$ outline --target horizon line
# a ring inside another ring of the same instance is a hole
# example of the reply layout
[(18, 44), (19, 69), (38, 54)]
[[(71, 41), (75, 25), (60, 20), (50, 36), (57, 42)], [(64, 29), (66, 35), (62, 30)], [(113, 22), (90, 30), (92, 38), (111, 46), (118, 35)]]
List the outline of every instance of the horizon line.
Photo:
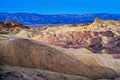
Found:
[(33, 14), (46, 15), (79, 15), (92, 14), (116, 14), (117, 15), (118, 14), (119, 16), (120, 13), (103, 13), (105, 12), (101, 13), (103, 12), (97, 13), (99, 12), (95, 13), (56, 13), (50, 14), (52, 13), (48, 14), (44, 13), (39, 13), (35, 12), (37, 13), (33, 12), (0, 12), (1, 13), (16, 14), (20, 13), (23, 14), (21, 13), (28, 14)]

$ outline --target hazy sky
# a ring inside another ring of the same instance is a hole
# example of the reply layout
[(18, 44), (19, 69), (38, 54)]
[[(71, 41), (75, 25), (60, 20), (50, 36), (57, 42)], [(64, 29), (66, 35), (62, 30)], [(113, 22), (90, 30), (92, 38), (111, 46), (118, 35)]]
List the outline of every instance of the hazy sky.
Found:
[(120, 0), (0, 0), (0, 12), (11, 12), (9, 13), (24, 12), (37, 13), (44, 14), (76, 14), (93, 13), (115, 13), (120, 14)]

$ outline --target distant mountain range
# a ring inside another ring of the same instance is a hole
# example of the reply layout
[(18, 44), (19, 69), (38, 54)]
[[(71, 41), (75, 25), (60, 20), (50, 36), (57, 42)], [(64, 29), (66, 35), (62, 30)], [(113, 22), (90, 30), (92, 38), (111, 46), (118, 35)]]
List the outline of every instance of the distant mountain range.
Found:
[(76, 24), (85, 23), (89, 23), (93, 22), (93, 20), (97, 17), (104, 20), (120, 20), (120, 14), (108, 14), (104, 13), (94, 14), (59, 14), (49, 15), (45, 15), (30, 13), (12, 13), (14, 14), (8, 13), (0, 13), (0, 21), (3, 21), (10, 20), (19, 22), (25, 25), (30, 25), (45, 24)]

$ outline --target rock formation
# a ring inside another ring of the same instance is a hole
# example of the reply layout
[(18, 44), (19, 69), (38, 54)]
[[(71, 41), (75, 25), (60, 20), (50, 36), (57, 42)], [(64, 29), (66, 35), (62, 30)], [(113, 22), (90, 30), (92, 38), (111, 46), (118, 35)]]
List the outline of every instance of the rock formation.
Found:
[(93, 23), (89, 25), (84, 27), (85, 30), (120, 30), (120, 26), (119, 28), (120, 24), (120, 21), (117, 21), (113, 20), (115, 21), (111, 20), (102, 20), (98, 18), (96, 18)]
[[(94, 19), (96, 20), (91, 24), (90, 25), (73, 27), (72, 26), (68, 27), (70, 26), (54, 27), (48, 27), (44, 29), (40, 29), (36, 30), (34, 29), (30, 30), (26, 30), (22, 31), (14, 36), (16, 37), (31, 38), (38, 41), (47, 43), (59, 46), (66, 48), (73, 48), (77, 49), (83, 47), (84, 47), (90, 50), (95, 53), (99, 52), (104, 49), (104, 47), (113, 36), (113, 38), (119, 36), (120, 36), (120, 31), (119, 27), (120, 23), (119, 21), (114, 21), (110, 20), (106, 21), (98, 19)], [(109, 28), (110, 27), (112, 28)], [(113, 28), (115, 29), (112, 29)], [(26, 35), (23, 35), (24, 34)]]

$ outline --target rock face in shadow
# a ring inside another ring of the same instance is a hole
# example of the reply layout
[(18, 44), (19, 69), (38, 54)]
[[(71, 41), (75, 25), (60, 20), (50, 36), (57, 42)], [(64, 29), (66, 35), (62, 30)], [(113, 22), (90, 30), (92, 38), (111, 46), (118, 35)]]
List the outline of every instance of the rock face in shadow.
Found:
[(114, 54), (118, 54), (119, 53), (120, 55), (120, 35), (119, 37), (115, 37), (110, 39), (110, 41), (108, 41), (108, 42), (105, 46), (105, 51), (106, 49), (107, 53)]
[(120, 75), (120, 71), (119, 64), (120, 66), (120, 61), (118, 60), (111, 59), (99, 56), (97, 57), (93, 55), (76, 54), (71, 52), (67, 50), (66, 49), (51, 45), (44, 43), (38, 42), (33, 40), (25, 39), (16, 39), (12, 40), (9, 40), (4, 42), (0, 42), (0, 50), (1, 48), (0, 55), (0, 61), (9, 65), (25, 67), (36, 68), (47, 70), (64, 73), (67, 74), (77, 75), (82, 76), (88, 77), (93, 79), (104, 78), (114, 78), (119, 76)]
[(100, 37), (92, 37), (94, 38), (90, 38), (89, 42), (89, 46), (87, 48), (91, 50), (91, 51), (95, 53), (101, 51), (103, 48), (102, 42), (102, 38)]
[(23, 29), (29, 29), (29, 27), (25, 26), (24, 25), (17, 22), (14, 22), (9, 20), (9, 21), (4, 22), (0, 22), (0, 34), (14, 33), (17, 33)]

